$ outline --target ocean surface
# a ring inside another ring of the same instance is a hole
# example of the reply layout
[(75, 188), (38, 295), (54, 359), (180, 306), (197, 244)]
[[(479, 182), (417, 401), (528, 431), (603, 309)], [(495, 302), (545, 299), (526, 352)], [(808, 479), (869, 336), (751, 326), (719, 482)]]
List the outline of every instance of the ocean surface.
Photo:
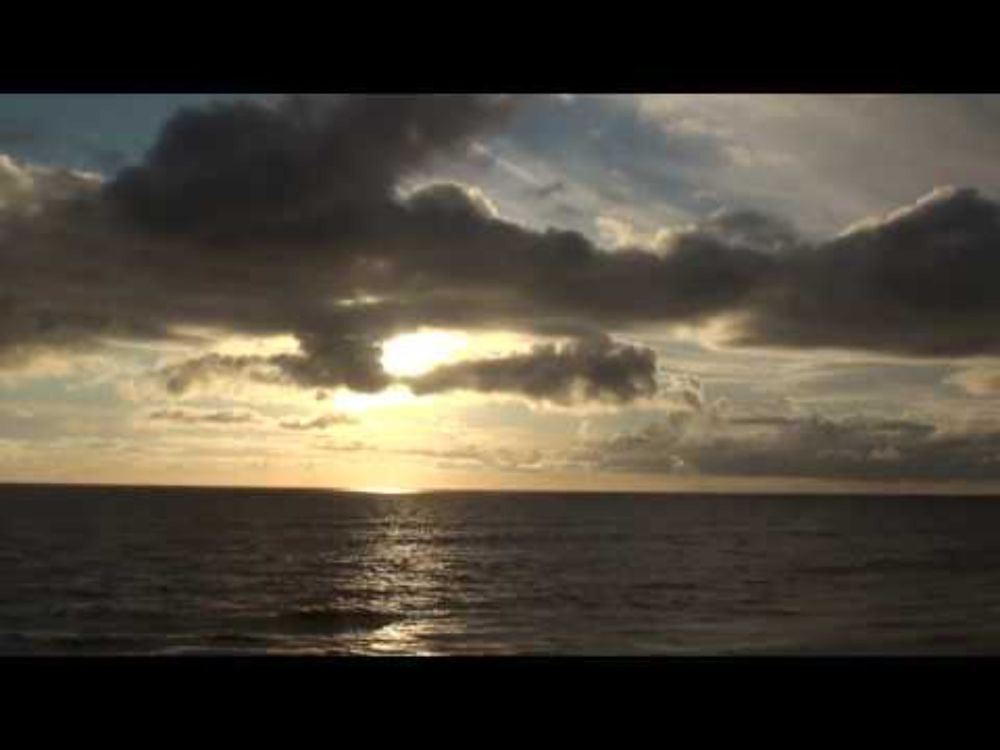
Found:
[(442, 493), (388, 496), (330, 491), (0, 486), (0, 654), (623, 655), (1000, 653), (1000, 500), (990, 498), (504, 493)]

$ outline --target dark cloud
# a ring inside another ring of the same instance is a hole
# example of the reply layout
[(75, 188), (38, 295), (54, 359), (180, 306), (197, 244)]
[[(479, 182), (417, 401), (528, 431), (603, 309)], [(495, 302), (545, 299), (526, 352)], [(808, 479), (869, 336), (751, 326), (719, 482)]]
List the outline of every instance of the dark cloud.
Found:
[(796, 248), (800, 243), (798, 234), (794, 227), (788, 222), (755, 210), (745, 209), (736, 210), (724, 209), (715, 212), (699, 226), (699, 231), (721, 237), (729, 243), (764, 252), (779, 252)]
[[(390, 330), (381, 326), (382, 315), (331, 309), (331, 303), (354, 296), (359, 282), (377, 280), (380, 259), (367, 256), (385, 235), (378, 227), (397, 227), (402, 213), (393, 193), (398, 177), (417, 162), (501, 117), (508, 105), (503, 97), (353, 97), (325, 99), (290, 98), (273, 105), (238, 103), (178, 113), (142, 165), (126, 170), (103, 188), (81, 177), (60, 196), (57, 175), (6, 161), (0, 164), (0, 271), (0, 302), (6, 314), (0, 323), (0, 350), (26, 353), (41, 347), (89, 347), (106, 338), (167, 337), (181, 325), (198, 325), (254, 333), (292, 332), (300, 339), (305, 357), (280, 363), (295, 382), (345, 383), (376, 390), (379, 369), (361, 361)], [(212, 363), (232, 368), (240, 363)]]
[[(421, 392), (454, 388), (512, 392), (557, 401), (575, 395), (626, 400), (648, 392), (653, 355), (607, 341), (605, 332), (655, 324), (697, 323), (722, 314), (734, 316), (733, 343), (814, 348), (835, 347), (935, 356), (996, 353), (1000, 347), (1000, 298), (992, 288), (1000, 268), (998, 205), (971, 190), (943, 191), (909, 209), (825, 243), (807, 244), (782, 221), (748, 212), (720, 214), (658, 248), (628, 247), (609, 252), (574, 231), (531, 229), (499, 218), (481, 193), (460, 184), (430, 184), (400, 195), (400, 185), (430, 159), (468, 148), (471, 139), (518, 119), (515, 99), (489, 96), (288, 97), (268, 102), (231, 102), (181, 111), (169, 122), (144, 161), (103, 184), (78, 173), (27, 167), (3, 157), (0, 166), (0, 361), (21, 360), (40, 348), (88, 349), (110, 339), (169, 339), (191, 326), (253, 335), (291, 334), (299, 341), (300, 353), (249, 357), (207, 355), (161, 372), (169, 390), (179, 394), (206, 378), (235, 376), (313, 389), (343, 386), (371, 393), (393, 382), (380, 366), (382, 340), (420, 326), (503, 329), (574, 339), (499, 360), (448, 366), (413, 384)], [(609, 149), (621, 134), (647, 134), (648, 122), (613, 121), (614, 138), (595, 137)]]
[(601, 468), (623, 471), (675, 473), (679, 471), (692, 471), (711, 476), (785, 477), (875, 480), (1000, 480), (1000, 432), (954, 432), (917, 420), (856, 417), (832, 419), (815, 415), (794, 417), (784, 416), (717, 419), (711, 424), (690, 414), (675, 414), (671, 418), (591, 445), (583, 452), (591, 463)]
[(274, 368), (268, 369), (269, 358), (249, 355), (244, 356), (224, 355), (214, 353), (161, 368), (154, 373), (167, 392), (176, 396), (182, 395), (197, 387), (208, 385), (218, 380), (236, 377), (245, 377), (256, 382), (271, 384), (280, 382), (280, 373)]
[(779, 277), (757, 294), (735, 343), (808, 348), (862, 349), (910, 355), (946, 357), (1000, 353), (1000, 297), (995, 290), (1000, 269), (1000, 206), (971, 189), (935, 191), (913, 206), (826, 243), (783, 256)]
[(318, 218), (327, 222), (331, 212), (343, 215), (345, 209), (367, 209), (389, 198), (399, 178), (443, 149), (454, 148), (502, 116), (508, 105), (500, 96), (433, 96), (287, 97), (268, 105), (257, 102), (237, 102), (182, 110), (170, 120), (143, 164), (123, 172), (107, 189), (108, 199), (139, 225), (156, 232), (221, 234), (246, 238), (266, 229), (287, 230), (289, 224)]
[(571, 342), (564, 345), (537, 345), (529, 353), (489, 359), (466, 361), (440, 367), (423, 376), (407, 381), (414, 393), (423, 394), (454, 390), (468, 390), (486, 393), (516, 393), (535, 399), (565, 404), (578, 400), (603, 400), (624, 403), (643, 397), (652, 397), (657, 391), (655, 354), (651, 349), (612, 342), (604, 337)]
[(179, 366), (169, 373), (168, 388), (177, 393), (213, 373), (243, 373), (264, 381), (376, 391), (390, 382), (379, 364), (380, 340), (421, 325), (503, 328), (560, 336), (591, 335), (634, 320), (694, 319), (746, 295), (768, 262), (708, 239), (686, 238), (666, 258), (636, 249), (610, 255), (572, 231), (536, 232), (498, 218), (482, 195), (460, 185), (428, 185), (401, 198), (396, 192), (400, 180), (426, 157), (463, 145), (469, 136), (509, 117), (510, 101), (502, 97), (402, 97), (290, 98), (274, 104), (239, 102), (180, 112), (168, 125), (145, 161), (102, 186), (80, 177), (66, 190), (51, 173), (41, 177), (13, 164), (9, 171), (43, 210), (8, 212), (3, 215), (1, 303), (8, 313), (0, 324), (0, 348), (91, 347), (108, 338), (169, 338), (188, 325), (255, 334), (293, 333), (301, 345), (301, 354), (251, 359), (215, 355)]
[[(161, 368), (155, 373), (157, 381), (169, 394), (181, 396), (196, 388), (231, 379), (240, 379), (267, 385), (293, 385), (306, 388), (346, 384), (355, 391), (370, 392), (381, 390), (394, 382), (405, 383), (418, 395), (458, 390), (515, 394), (562, 404), (585, 400), (600, 400), (624, 403), (643, 397), (653, 397), (657, 391), (655, 354), (651, 349), (614, 342), (605, 337), (590, 337), (559, 344), (536, 345), (527, 353), (460, 362), (439, 367), (422, 376), (393, 379), (376, 365), (376, 360), (363, 359), (355, 374), (350, 371), (354, 353), (334, 350), (325, 354), (228, 355), (214, 353)], [(685, 399), (700, 401), (700, 395), (685, 392)]]
[(219, 380), (240, 379), (267, 385), (286, 385), (308, 388), (343, 385), (360, 392), (374, 392), (384, 389), (392, 380), (382, 369), (378, 357), (381, 351), (379, 347), (342, 338), (308, 349), (308, 354), (246, 355), (226, 355), (213, 353), (161, 368), (154, 374), (165, 389), (173, 395), (183, 395), (195, 387), (207, 385)]

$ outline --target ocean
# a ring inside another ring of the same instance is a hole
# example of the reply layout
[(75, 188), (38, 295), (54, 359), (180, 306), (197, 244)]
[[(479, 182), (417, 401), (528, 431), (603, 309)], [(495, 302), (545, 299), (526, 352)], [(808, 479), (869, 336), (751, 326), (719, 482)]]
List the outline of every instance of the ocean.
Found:
[(338, 491), (0, 485), (0, 655), (264, 654), (341, 655), (483, 655), (1000, 654), (1000, 501), (980, 497), (687, 495), (653, 494), (474, 492), (374, 495)]

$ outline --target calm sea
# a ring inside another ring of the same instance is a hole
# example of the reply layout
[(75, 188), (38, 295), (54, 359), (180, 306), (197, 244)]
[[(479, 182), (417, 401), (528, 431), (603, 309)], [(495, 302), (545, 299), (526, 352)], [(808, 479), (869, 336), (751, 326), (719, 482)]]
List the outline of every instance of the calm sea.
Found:
[(469, 493), (382, 496), (326, 491), (0, 486), (0, 654), (568, 654), (572, 655), (1000, 653), (1000, 501), (986, 498)]

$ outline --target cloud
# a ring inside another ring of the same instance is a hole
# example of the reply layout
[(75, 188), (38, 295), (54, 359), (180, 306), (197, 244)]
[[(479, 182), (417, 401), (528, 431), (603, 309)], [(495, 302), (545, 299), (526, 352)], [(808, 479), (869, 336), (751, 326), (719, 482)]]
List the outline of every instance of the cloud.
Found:
[[(100, 177), (88, 172), (23, 164), (6, 154), (0, 154), (0, 209), (5, 220), (35, 216), (44, 208), (61, 204), (73, 200), (82, 194), (96, 191), (100, 185)], [(5, 222), (5, 228), (12, 229), (10, 225)]]
[(417, 395), (453, 390), (468, 390), (486, 393), (510, 393), (566, 405), (576, 400), (597, 401), (603, 400), (624, 403), (643, 397), (652, 397), (657, 391), (655, 354), (651, 349), (614, 342), (607, 338), (598, 337), (573, 341), (562, 345), (550, 344), (537, 345), (528, 353), (485, 359), (465, 361), (439, 367), (422, 376), (405, 381)]
[(325, 440), (316, 444), (316, 447), (323, 451), (336, 452), (353, 452), (372, 451), (376, 450), (375, 446), (360, 440), (340, 441)]
[(485, 468), (502, 471), (538, 471), (548, 467), (546, 454), (536, 448), (515, 448), (500, 446), (485, 446), (464, 444), (458, 446), (442, 448), (401, 448), (388, 451), (403, 455), (437, 459), (439, 468), (452, 469), (459, 469), (472, 467)]
[[(180, 112), (168, 124), (146, 161), (105, 184), (88, 175), (23, 166), (6, 157), (0, 166), (0, 261), (8, 272), (0, 283), (0, 302), (5, 314), (0, 327), (0, 352), (17, 348), (26, 354), (43, 347), (91, 347), (110, 337), (167, 339), (181, 325), (203, 325), (253, 334), (275, 331), (294, 332), (316, 360), (365, 336), (380, 336), (383, 331), (345, 331), (326, 310), (331, 299), (349, 299), (371, 271), (365, 255), (382, 237), (377, 227), (400, 219), (402, 212), (393, 190), (404, 172), (425, 157), (457, 144), (507, 108), (504, 97), (444, 97), (288, 98), (274, 104), (243, 102)], [(308, 378), (311, 365), (302, 365), (301, 378)]]
[[(401, 179), (430, 154), (460, 146), (465, 136), (504, 118), (508, 105), (474, 97), (351, 97), (332, 101), (295, 98), (278, 105), (231, 103), (181, 112), (167, 126), (145, 162), (101, 186), (77, 184), (71, 205), (55, 204), (45, 191), (22, 180), (24, 196), (46, 208), (32, 219), (6, 212), (4, 254), (13, 272), (3, 295), (24, 341), (47, 346), (65, 342), (46, 332), (61, 331), (76, 342), (111, 336), (166, 336), (180, 325), (214, 325), (250, 333), (289, 332), (310, 338), (353, 335), (375, 339), (432, 319), (449, 320), (456, 306), (461, 323), (526, 328), (537, 315), (560, 320), (539, 325), (603, 325), (602, 310), (589, 314), (587, 299), (601, 300), (616, 317), (658, 316), (654, 299), (623, 294), (616, 279), (604, 282), (605, 273), (642, 283), (670, 303), (664, 314), (697, 315), (707, 308), (696, 286), (719, 286), (710, 298), (739, 295), (751, 270), (734, 258), (722, 269), (712, 269), (719, 251), (709, 247), (695, 264), (692, 249), (682, 248), (668, 261), (637, 252), (611, 257), (574, 232), (536, 232), (497, 219), (472, 192), (455, 186), (431, 185), (400, 198), (395, 191)], [(331, 307), (330, 301), (351, 299), (366, 291), (390, 296), (390, 303), (358, 313)], [(636, 298), (650, 309), (629, 311)]]
[(787, 94), (680, 94), (639, 96), (639, 108), (651, 119), (665, 123), (696, 122), (701, 131), (719, 138), (732, 156), (750, 155), (750, 162), (737, 168), (719, 169), (709, 166), (698, 173), (698, 187), (717, 194), (722, 204), (748, 206), (791, 217), (817, 237), (834, 232), (860, 217), (908, 202), (936, 184), (968, 184), (993, 192), (1000, 186), (993, 159), (984, 155), (996, 153), (1000, 96), (970, 94), (942, 95), (901, 95)]
[(730, 243), (764, 252), (778, 252), (793, 248), (800, 243), (797, 231), (789, 222), (756, 210), (746, 209), (719, 209), (698, 225), (696, 230), (719, 237)]
[[(380, 348), (368, 353), (358, 369), (360, 378), (354, 380), (345, 369), (352, 359), (349, 352), (329, 352), (327, 358), (284, 353), (273, 355), (227, 355), (212, 353), (161, 368), (154, 373), (155, 380), (169, 395), (180, 396), (220, 381), (235, 379), (270, 385), (288, 385), (310, 388), (348, 383), (355, 391), (370, 392), (381, 390), (390, 382), (407, 385), (414, 394), (421, 395), (458, 390), (521, 395), (529, 398), (566, 405), (578, 401), (607, 401), (621, 403), (654, 396), (657, 391), (655, 352), (648, 348), (615, 342), (601, 335), (556, 344), (538, 344), (526, 353), (459, 362), (438, 367), (421, 376), (392, 378), (381, 371), (376, 355)], [(687, 383), (668, 389), (684, 393), (682, 397), (690, 402), (700, 402), (701, 394)], [(373, 383), (367, 380), (368, 376), (377, 378)]]
[(332, 413), (330, 414), (325, 414), (309, 419), (296, 419), (284, 420), (280, 422), (280, 426), (285, 429), (299, 431), (324, 430), (332, 426), (336, 426), (350, 424), (355, 424), (356, 420), (348, 415)]
[(678, 413), (634, 431), (621, 433), (599, 441), (590, 441), (578, 454), (593, 466), (608, 470), (675, 474), (678, 468), (710, 476), (773, 477), (802, 477), (871, 480), (923, 480), (936, 481), (1000, 479), (1000, 431), (952, 431), (927, 422), (905, 419), (887, 419), (858, 416), (833, 419), (815, 414), (703, 419), (693, 414)]
[(382, 350), (379, 345), (342, 338), (316, 341), (303, 337), (303, 342), (309, 347), (306, 354), (242, 355), (228, 355), (212, 353), (163, 367), (154, 372), (154, 377), (168, 393), (177, 396), (219, 380), (242, 379), (265, 385), (281, 385), (309, 388), (344, 385), (356, 391), (369, 393), (382, 390), (390, 384), (391, 378), (383, 372), (379, 359)]
[(313, 97), (291, 96), (266, 105), (258, 102), (236, 102), (182, 110), (169, 121), (143, 164), (126, 170), (108, 187), (107, 196), (130, 219), (150, 231), (250, 237), (262, 231), (284, 232), (302, 221), (344, 219), (346, 209), (369, 209), (386, 200), (400, 177), (441, 150), (459, 145), (502, 115), (508, 105), (503, 97), (475, 96), (397, 96)]
[(1000, 272), (1000, 206), (971, 189), (946, 189), (938, 189), (910, 206), (853, 229), (831, 241), (783, 255), (778, 276), (756, 296), (735, 336), (734, 343), (745, 345), (772, 345), (801, 348), (844, 348), (930, 357), (972, 356), (1000, 352), (1000, 300), (994, 283)]
[[(380, 366), (382, 340), (421, 327), (505, 330), (575, 339), (564, 346), (545, 345), (528, 355), (450, 365), (412, 383), (419, 393), (460, 388), (509, 392), (555, 401), (579, 397), (628, 401), (649, 391), (653, 355), (610, 342), (607, 332), (726, 319), (730, 345), (863, 349), (905, 355), (949, 357), (995, 353), (1000, 347), (1000, 299), (991, 288), (1000, 269), (998, 205), (972, 190), (939, 190), (918, 203), (823, 243), (799, 240), (788, 222), (753, 212), (727, 212), (663, 237), (663, 246), (627, 245), (610, 252), (574, 231), (533, 229), (502, 219), (474, 186), (426, 182), (405, 192), (400, 188), (431, 160), (467, 150), (471, 141), (518, 120), (518, 100), (500, 96), (297, 96), (182, 110), (170, 120), (144, 161), (103, 182), (95, 175), (23, 165), (7, 157), (0, 158), (0, 362), (22, 361), (46, 350), (91, 351), (114, 339), (161, 341), (179, 339), (190, 326), (252, 336), (291, 334), (300, 351), (266, 356), (211, 354), (173, 365), (159, 373), (168, 391), (179, 395), (213, 378), (236, 377), (292, 387), (380, 391), (395, 382)], [(624, 133), (648, 128), (630, 120), (612, 123)]]
[(174, 408), (157, 409), (149, 413), (148, 418), (151, 421), (171, 422), (187, 424), (217, 424), (221, 425), (242, 424), (261, 421), (258, 414), (247, 411), (237, 411), (229, 410), (215, 411)]

